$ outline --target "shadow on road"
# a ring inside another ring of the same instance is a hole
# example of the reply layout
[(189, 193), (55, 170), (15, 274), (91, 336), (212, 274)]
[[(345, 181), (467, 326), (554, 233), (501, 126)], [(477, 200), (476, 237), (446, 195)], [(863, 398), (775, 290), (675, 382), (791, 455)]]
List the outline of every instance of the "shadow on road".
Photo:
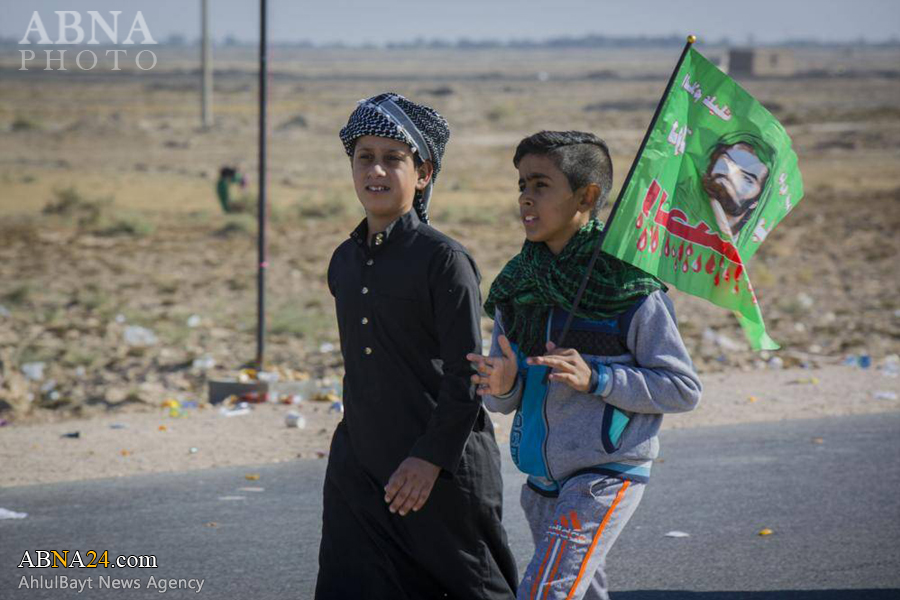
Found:
[(642, 590), (612, 593), (610, 595), (611, 600), (782, 600), (786, 599), (797, 600), (894, 600), (900, 596), (900, 589), (810, 590), (746, 591), (720, 591), (694, 592), (683, 590)]

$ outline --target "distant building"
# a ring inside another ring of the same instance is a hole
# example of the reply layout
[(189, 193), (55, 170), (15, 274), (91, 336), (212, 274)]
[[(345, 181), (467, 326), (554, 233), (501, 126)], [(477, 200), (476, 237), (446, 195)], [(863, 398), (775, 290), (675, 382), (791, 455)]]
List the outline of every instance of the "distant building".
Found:
[(723, 73), (728, 74), (729, 72), (729, 55), (727, 50), (722, 53), (718, 54), (712, 54), (706, 55), (706, 58), (721, 70)]
[(730, 50), (726, 64), (728, 73), (734, 76), (771, 77), (782, 77), (794, 75), (796, 71), (796, 67), (793, 52), (786, 49), (762, 48), (743, 48)]

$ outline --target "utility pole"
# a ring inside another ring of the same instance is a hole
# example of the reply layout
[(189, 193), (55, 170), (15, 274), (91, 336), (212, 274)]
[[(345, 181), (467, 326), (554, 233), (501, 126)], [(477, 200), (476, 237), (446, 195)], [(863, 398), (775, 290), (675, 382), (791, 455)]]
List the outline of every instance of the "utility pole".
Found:
[(211, 125), (212, 116), (211, 113), (212, 89), (212, 66), (211, 43), (209, 33), (209, 0), (201, 0), (202, 41), (201, 45), (202, 75), (201, 110), (202, 116), (202, 125), (204, 129), (208, 129)]
[(266, 241), (267, 202), (266, 195), (266, 149), (267, 145), (266, 124), (267, 96), (267, 7), (266, 0), (260, 0), (260, 37), (259, 60), (259, 146), (258, 201), (258, 279), (257, 351), (256, 364), (261, 371), (264, 367), (266, 321), (265, 316), (265, 277), (268, 264), (267, 260)]

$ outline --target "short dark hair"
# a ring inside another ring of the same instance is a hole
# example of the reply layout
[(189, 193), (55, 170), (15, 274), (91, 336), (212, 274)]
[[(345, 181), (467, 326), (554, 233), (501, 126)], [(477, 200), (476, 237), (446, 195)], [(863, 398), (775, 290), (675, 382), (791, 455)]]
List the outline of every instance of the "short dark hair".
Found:
[(575, 131), (542, 131), (523, 139), (518, 145), (513, 160), (514, 165), (517, 169), (520, 162), (525, 156), (530, 154), (547, 156), (566, 177), (573, 192), (590, 183), (595, 183), (602, 189), (591, 213), (595, 218), (607, 200), (612, 186), (613, 170), (612, 163), (607, 145), (602, 139), (591, 133)]

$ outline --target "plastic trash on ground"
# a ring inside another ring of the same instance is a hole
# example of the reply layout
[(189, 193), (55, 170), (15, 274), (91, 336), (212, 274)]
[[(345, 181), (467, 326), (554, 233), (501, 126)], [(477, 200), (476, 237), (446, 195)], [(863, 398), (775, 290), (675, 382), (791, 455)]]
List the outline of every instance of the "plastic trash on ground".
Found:
[(309, 399), (313, 401), (333, 403), (340, 400), (342, 395), (342, 385), (326, 378), (318, 383), (318, 391)]
[(168, 416), (171, 418), (177, 418), (183, 416), (182, 407), (181, 402), (173, 398), (169, 398), (162, 403), (162, 407), (168, 409)]
[(256, 404), (263, 403), (268, 401), (268, 392), (247, 392), (240, 395), (239, 400), (244, 403), (251, 404)]
[(250, 406), (247, 402), (240, 402), (231, 407), (223, 407), (219, 410), (221, 415), (227, 417), (241, 416), (249, 414), (252, 410)]
[(245, 369), (242, 369), (239, 374), (238, 379), (239, 383), (248, 383), (252, 382), (257, 381), (257, 371), (254, 369), (249, 368)]
[(154, 332), (146, 328), (139, 326), (127, 326), (124, 331), (124, 340), (127, 345), (133, 347), (143, 347), (152, 346), (156, 344), (158, 340)]
[(279, 381), (280, 377), (277, 372), (259, 371), (257, 374), (257, 380), (267, 383), (274, 383)]
[(0, 508), (0, 520), (9, 519), (23, 519), (27, 517), (27, 513), (23, 513), (17, 512), (3, 508)]
[(21, 371), (25, 376), (25, 377), (33, 381), (40, 381), (44, 379), (44, 371), (46, 367), (46, 363), (42, 362), (31, 362), (21, 365)]
[(671, 531), (667, 533), (666, 532), (665, 537), (678, 538), (685, 538), (691, 536), (688, 533), (680, 531)]
[(301, 429), (306, 427), (306, 420), (304, 416), (297, 412), (291, 411), (286, 414), (285, 419), (285, 425), (289, 428), (297, 428)]
[(208, 355), (204, 355), (193, 360), (192, 365), (192, 369), (196, 371), (206, 371), (211, 369), (215, 367), (216, 363), (215, 359)]

